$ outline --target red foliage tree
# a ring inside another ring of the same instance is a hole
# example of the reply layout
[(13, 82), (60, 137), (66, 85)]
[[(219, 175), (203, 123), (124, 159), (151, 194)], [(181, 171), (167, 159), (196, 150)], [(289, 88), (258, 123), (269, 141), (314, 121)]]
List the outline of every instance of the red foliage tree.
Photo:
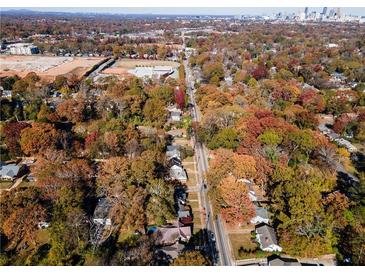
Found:
[(336, 120), (333, 126), (333, 130), (337, 133), (342, 135), (347, 125), (353, 120), (350, 116), (346, 114), (341, 114)]
[(258, 65), (254, 71), (252, 73), (252, 77), (253, 77), (257, 80), (263, 79), (263, 78), (267, 77), (268, 73), (268, 72), (265, 66), (262, 65)]
[(181, 87), (176, 87), (175, 92), (175, 101), (176, 103), (180, 109), (184, 109), (185, 107), (185, 93), (182, 89)]

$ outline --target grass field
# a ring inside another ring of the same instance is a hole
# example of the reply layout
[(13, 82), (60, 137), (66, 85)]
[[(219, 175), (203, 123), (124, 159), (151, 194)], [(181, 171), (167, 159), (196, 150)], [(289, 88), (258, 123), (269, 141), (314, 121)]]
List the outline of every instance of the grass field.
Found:
[(252, 250), (256, 249), (257, 245), (251, 239), (251, 235), (249, 234), (229, 234), (229, 237), (234, 254), (235, 258), (238, 259), (243, 259), (252, 258), (256, 257), (256, 254), (245, 254), (245, 256), (240, 255), (239, 252), (240, 247), (244, 247), (246, 249), (252, 249)]
[(7, 189), (11, 187), (14, 183), (14, 182), (6, 180), (0, 180), (0, 189)]

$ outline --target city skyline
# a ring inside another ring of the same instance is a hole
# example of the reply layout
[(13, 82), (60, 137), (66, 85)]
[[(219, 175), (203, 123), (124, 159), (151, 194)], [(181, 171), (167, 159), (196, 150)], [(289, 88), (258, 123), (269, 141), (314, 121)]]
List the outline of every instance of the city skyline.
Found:
[[(303, 12), (306, 7), (234, 7), (221, 8), (209, 7), (142, 7), (137, 7), (133, 8), (127, 7), (107, 7), (103, 8), (95, 7), (96, 8), (88, 7), (77, 7), (63, 8), (50, 7), (46, 8), (40, 7), (26, 7), (22, 8), (16, 7), (18, 8), (1, 8), (2, 11), (17, 10), (26, 9), (26, 10), (42, 12), (58, 12), (81, 13), (93, 13), (122, 14), (145, 14), (168, 15), (243, 15), (270, 15), (281, 12), (281, 13), (288, 14)], [(361, 7), (356, 8), (352, 7), (341, 7), (343, 14), (359, 16), (365, 16), (365, 8)], [(323, 7), (308, 7), (309, 12), (322, 12)], [(336, 7), (328, 7), (328, 11), (332, 9)]]

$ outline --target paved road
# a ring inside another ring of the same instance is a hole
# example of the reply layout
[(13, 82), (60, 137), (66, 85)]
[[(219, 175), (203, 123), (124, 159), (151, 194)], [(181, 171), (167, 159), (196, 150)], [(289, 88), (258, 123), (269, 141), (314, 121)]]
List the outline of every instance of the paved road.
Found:
[[(198, 176), (200, 193), (202, 200), (202, 204), (204, 205), (207, 219), (206, 228), (211, 235), (208, 235), (208, 242), (212, 257), (217, 261), (219, 265), (232, 265), (232, 260), (223, 227), (219, 215), (215, 220), (213, 217), (212, 207), (207, 195), (208, 189), (208, 185), (205, 189), (203, 182), (204, 175), (208, 170), (208, 157), (204, 145), (197, 141), (193, 135), (195, 147), (195, 153), (197, 161)], [(193, 121), (199, 122), (201, 119), (201, 114), (194, 98), (194, 80), (188, 65), (187, 60), (184, 60), (184, 65), (186, 73), (186, 80), (188, 88), (188, 93), (192, 107), (192, 115)], [(218, 258), (216, 258), (216, 247), (218, 252)]]
[(93, 71), (87, 76), (87, 79), (92, 79), (96, 76), (103, 70), (107, 67), (111, 65), (111, 64), (115, 62), (115, 59), (113, 58), (111, 58), (100, 65)]

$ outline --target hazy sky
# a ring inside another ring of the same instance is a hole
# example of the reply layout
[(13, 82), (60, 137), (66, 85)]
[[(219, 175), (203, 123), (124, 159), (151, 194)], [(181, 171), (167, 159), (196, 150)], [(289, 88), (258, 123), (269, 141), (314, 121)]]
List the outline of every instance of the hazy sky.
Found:
[[(196, 8), (183, 7), (179, 8), (163, 8), (159, 7), (154, 8), (150, 7), (142, 8), (119, 8), (121, 7), (114, 8), (110, 7), (104, 8), (94, 8), (90, 7), (84, 8), (34, 8), (36, 7), (28, 8), (23, 8), (36, 11), (51, 11), (74, 12), (103, 13), (137, 14), (143, 14), (147, 13), (160, 14), (199, 15), (236, 15), (240, 14), (255, 15), (270, 15), (279, 11), (289, 13), (305, 10), (304, 8), (296, 7), (291, 8), (285, 7), (279, 8), (281, 7), (249, 8), (235, 7), (219, 8), (212, 8), (208, 7)], [(357, 8), (350, 7), (352, 8), (341, 8), (343, 13), (346, 14), (365, 16), (365, 7)], [(310, 11), (322, 11), (322, 8), (309, 8)], [(21, 9), (19, 8), (1, 8), (2, 10), (17, 9)]]

